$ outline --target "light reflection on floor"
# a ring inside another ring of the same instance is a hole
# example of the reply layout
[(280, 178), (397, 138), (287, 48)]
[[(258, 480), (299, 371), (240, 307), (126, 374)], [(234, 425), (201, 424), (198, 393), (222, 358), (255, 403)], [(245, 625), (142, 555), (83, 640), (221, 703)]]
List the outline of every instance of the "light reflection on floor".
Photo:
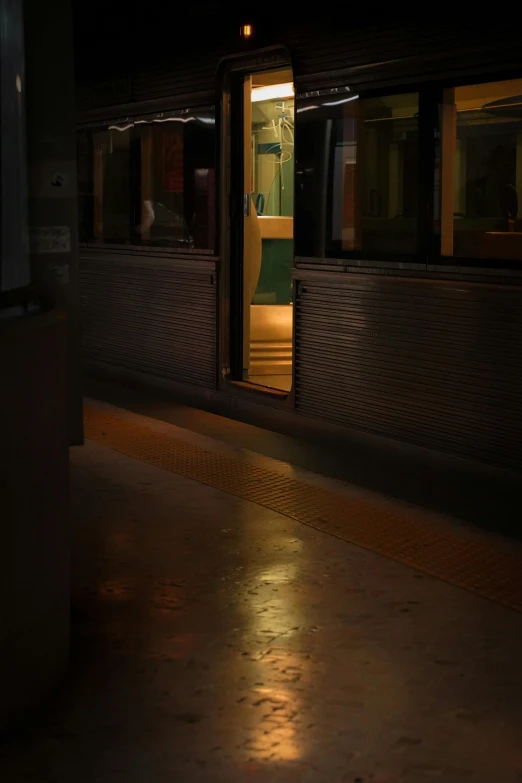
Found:
[[(300, 760), (303, 755), (302, 740), (294, 718), (306, 712), (298, 691), (290, 687), (306, 678), (306, 662), (297, 654), (280, 645), (282, 638), (287, 643), (291, 635), (296, 633), (303, 622), (303, 610), (299, 591), (294, 590), (299, 574), (298, 562), (293, 558), (286, 558), (284, 562), (274, 562), (255, 573), (256, 584), (253, 590), (252, 600), (246, 602), (244, 611), (248, 635), (258, 639), (268, 646), (256, 658), (256, 683), (272, 682), (271, 687), (256, 687), (249, 696), (251, 704), (259, 710), (261, 715), (252, 729), (252, 736), (244, 746), (251, 755), (251, 759), (267, 762), (288, 762)], [(252, 537), (252, 531), (245, 541), (246, 551), (257, 544), (262, 548), (266, 533), (261, 529), (258, 536)], [(284, 536), (280, 541), (274, 540), (274, 546), (284, 549), (289, 537)], [(293, 549), (301, 548), (302, 541), (293, 539)]]
[(89, 443), (73, 453), (73, 519), (75, 527), (74, 640), (72, 671), (62, 695), (29, 735), (10, 742), (0, 761), (1, 783), (166, 783), (172, 781), (187, 783), (342, 783), (423, 783), (431, 779), (452, 783), (514, 783), (522, 774), (519, 755), (522, 693), (518, 662), (522, 654), (521, 616), (508, 610), (234, 496)]

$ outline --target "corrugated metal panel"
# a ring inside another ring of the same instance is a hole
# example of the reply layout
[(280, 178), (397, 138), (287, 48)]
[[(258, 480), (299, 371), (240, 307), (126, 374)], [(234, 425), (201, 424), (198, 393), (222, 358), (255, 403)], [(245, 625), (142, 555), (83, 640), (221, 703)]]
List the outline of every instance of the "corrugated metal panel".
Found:
[[(227, 45), (216, 31), (211, 19), (192, 21), (180, 28), (179, 21), (173, 26), (163, 12), (157, 19), (138, 20), (133, 19), (125, 35), (112, 36), (96, 32), (90, 39), (85, 32), (78, 31), (77, 62), (77, 109), (82, 112), (124, 103), (139, 103), (171, 98), (171, 108), (186, 107), (215, 102), (216, 72), (220, 59), (229, 52)], [(132, 9), (128, 10), (127, 17), (132, 18)]]
[(195, 95), (198, 103), (206, 102), (213, 103), (215, 99), (216, 77), (218, 57), (207, 60), (203, 59), (189, 66), (185, 64), (181, 65), (169, 64), (163, 67), (159, 66), (141, 71), (132, 79), (132, 99), (137, 102), (159, 99), (172, 96), (174, 100), (172, 106), (187, 105), (187, 97), (190, 97), (188, 104), (192, 104)]
[(76, 92), (75, 99), (77, 112), (87, 111), (93, 108), (99, 108), (127, 103), (130, 99), (131, 93), (131, 82), (128, 76), (115, 75), (112, 79), (110, 76), (104, 77), (93, 78), (88, 82), (82, 81), (76, 83)]
[(335, 24), (335, 14), (330, 22), (322, 25), (312, 24), (287, 32), (286, 42), (292, 55), (296, 85), (299, 91), (343, 83), (355, 86), (369, 87), (412, 82), (465, 74), (471, 69), (479, 73), (520, 66), (522, 59), (517, 33), (508, 19), (491, 21), (482, 19), (464, 26), (449, 22), (431, 20), (429, 25), (409, 20), (400, 24), (386, 23)]
[(173, 261), (148, 256), (128, 257), (108, 254), (97, 257), (83, 254), (81, 258), (81, 274), (80, 285), (84, 358), (102, 362), (186, 384), (216, 388), (216, 288), (212, 262), (188, 258), (182, 266)]
[[(248, 51), (279, 45), (287, 48), (291, 55), (297, 92), (345, 84), (361, 88), (382, 87), (432, 79), (492, 73), (522, 66), (522, 56), (517, 28), (507, 14), (492, 21), (480, 15), (462, 25), (453, 20), (430, 20), (429, 24), (397, 18), (386, 19), (380, 13), (374, 21), (365, 14), (331, 12), (316, 15), (311, 22), (297, 17), (286, 18), (280, 14), (260, 14), (255, 39), (248, 45), (241, 41), (234, 20), (203, 16), (187, 24), (180, 38), (178, 26), (170, 24), (163, 11), (152, 16), (153, 2), (145, 24), (141, 16), (134, 19), (120, 35), (92, 33), (92, 38), (78, 30), (80, 42), (77, 53), (78, 110), (84, 111), (112, 104), (173, 98), (173, 106), (214, 101), (218, 65), (222, 57), (237, 55), (239, 59)], [(178, 39), (173, 46), (173, 30), (177, 30)], [(118, 29), (118, 17), (113, 21), (114, 29)]]
[(522, 288), (424, 280), (360, 277), (347, 274), (328, 280), (298, 281), (296, 308), (296, 407), (301, 413), (343, 425), (492, 464), (520, 469), (522, 465)]

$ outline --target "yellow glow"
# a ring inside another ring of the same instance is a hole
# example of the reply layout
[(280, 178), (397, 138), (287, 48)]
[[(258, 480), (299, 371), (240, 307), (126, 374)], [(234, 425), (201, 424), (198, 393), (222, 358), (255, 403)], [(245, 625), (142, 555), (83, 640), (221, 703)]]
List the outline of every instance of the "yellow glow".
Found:
[[(259, 581), (275, 583), (288, 583), (295, 580), (297, 575), (297, 565), (295, 561), (293, 562), (274, 564), (259, 573), (258, 578)], [(293, 545), (297, 548), (301, 548), (301, 541), (295, 541)]]
[(264, 86), (255, 88), (252, 90), (251, 97), (252, 102), (257, 102), (261, 101), (282, 98), (280, 99), (291, 98), (294, 96), (294, 89), (292, 83), (285, 83), (283, 84), (277, 84)]
[(252, 36), (253, 32), (253, 30), (252, 25), (248, 24), (242, 26), (242, 28), (241, 33), (244, 38), (248, 38)]
[[(271, 755), (270, 762), (286, 762), (299, 760), (303, 755), (303, 749), (299, 735), (297, 726), (293, 724), (292, 717), (302, 713), (302, 706), (301, 701), (297, 693), (290, 689), (280, 688), (260, 688), (251, 692), (251, 697), (254, 702), (264, 702), (265, 714), (260, 717), (259, 723), (252, 728), (252, 741), (248, 751), (253, 759), (266, 762), (267, 755)], [(280, 661), (283, 666), (295, 666), (300, 669), (300, 661), (285, 655)], [(266, 671), (261, 670), (259, 676), (266, 676)]]

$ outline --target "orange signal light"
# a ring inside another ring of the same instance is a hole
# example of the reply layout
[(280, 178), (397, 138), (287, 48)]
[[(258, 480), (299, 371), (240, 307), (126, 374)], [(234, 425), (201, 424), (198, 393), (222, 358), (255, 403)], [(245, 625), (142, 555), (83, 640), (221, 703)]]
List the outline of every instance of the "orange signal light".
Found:
[(242, 37), (247, 39), (252, 37), (253, 33), (253, 28), (251, 24), (246, 24), (241, 26), (240, 32), (241, 36)]

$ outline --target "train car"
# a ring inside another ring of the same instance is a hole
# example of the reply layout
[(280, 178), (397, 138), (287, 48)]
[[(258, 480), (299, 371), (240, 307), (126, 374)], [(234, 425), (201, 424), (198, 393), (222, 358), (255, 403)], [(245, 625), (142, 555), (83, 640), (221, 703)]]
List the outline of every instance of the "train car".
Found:
[(517, 30), (505, 13), (502, 22), (441, 20), (419, 22), (375, 13), (345, 14), (336, 9), (303, 21), (298, 9), (229, 13), (217, 4), (199, 3), (182, 11), (152, 2), (138, 6), (88, 3), (77, 11), (77, 99), (83, 352), (87, 371), (168, 390), (173, 398), (287, 433), (329, 435), (348, 442), (354, 433), (391, 440), (515, 472), (522, 467), (522, 144), (522, 57)]

